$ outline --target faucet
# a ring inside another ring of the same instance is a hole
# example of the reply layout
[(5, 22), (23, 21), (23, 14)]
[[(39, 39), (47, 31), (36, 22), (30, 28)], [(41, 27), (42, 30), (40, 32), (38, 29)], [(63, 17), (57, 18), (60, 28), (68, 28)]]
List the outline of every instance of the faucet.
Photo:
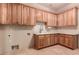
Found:
[(40, 25), (40, 29), (39, 33), (42, 33), (43, 29), (43, 27), (41, 23)]

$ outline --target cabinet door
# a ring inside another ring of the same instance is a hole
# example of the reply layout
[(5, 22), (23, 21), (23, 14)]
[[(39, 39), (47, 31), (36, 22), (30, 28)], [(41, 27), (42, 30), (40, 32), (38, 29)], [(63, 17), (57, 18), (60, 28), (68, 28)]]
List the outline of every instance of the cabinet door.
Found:
[(73, 26), (77, 25), (77, 16), (78, 18), (77, 13), (77, 8), (73, 8), (72, 13), (72, 18), (73, 18), (71, 22), (71, 23)]
[(43, 22), (47, 22), (48, 18), (48, 13), (47, 12), (43, 12)]
[(17, 4), (17, 20), (19, 25), (23, 24), (22, 23), (22, 5), (21, 4)]
[(68, 24), (67, 20), (68, 22), (68, 13), (66, 11), (64, 14), (64, 22), (63, 26), (67, 26)]
[(64, 36), (61, 36), (60, 34), (59, 39), (59, 43), (63, 45), (64, 45), (65, 41)]
[(50, 38), (50, 44), (53, 45), (55, 44), (55, 39), (54, 35), (51, 35)]
[(71, 26), (73, 26), (77, 24), (76, 20), (77, 22), (77, 12), (75, 8), (73, 8), (73, 9), (68, 11), (68, 18), (67, 22), (68, 20), (68, 25)]
[(64, 15), (63, 14), (59, 14), (58, 17), (58, 26), (60, 27), (64, 25)]
[(4, 23), (2, 21), (2, 10), (3, 12), (2, 8), (2, 4), (0, 4), (0, 24)]
[(69, 45), (69, 39), (66, 35), (65, 37), (65, 41), (64, 45), (68, 47)]
[(57, 26), (57, 21), (58, 23), (57, 16), (58, 15), (54, 15), (54, 17), (53, 21), (54, 19), (53, 23), (54, 21), (53, 25), (56, 26)]
[(43, 20), (43, 11), (37, 9), (36, 12), (36, 20), (42, 22)]
[(7, 6), (7, 15), (6, 24), (12, 24), (12, 4), (8, 3)]
[(12, 5), (12, 24), (18, 24), (17, 13), (17, 5), (18, 4), (14, 3)]
[(45, 36), (43, 35), (41, 35), (37, 38), (39, 38), (39, 44), (38, 42), (39, 48), (41, 48), (45, 47)]
[(74, 36), (70, 35), (72, 36), (67, 35), (69, 36), (65, 36), (65, 46), (66, 46), (73, 49), (77, 48), (77, 43), (78, 45), (77, 38), (78, 37)]
[(51, 45), (50, 42), (50, 35), (46, 35), (45, 38), (46, 36), (46, 46), (50, 46)]
[(59, 41), (58, 36), (59, 35), (55, 35), (54, 38), (55, 39), (54, 42), (56, 44), (58, 44)]
[(53, 21), (52, 14), (48, 13), (48, 19), (47, 26), (54, 26), (52, 25)]
[(27, 25), (35, 25), (36, 23), (36, 12), (35, 14), (36, 10), (34, 8), (30, 8), (30, 13), (29, 17), (30, 15), (28, 22), (29, 24)]
[(68, 14), (68, 18), (67, 22), (68, 24), (66, 25), (71, 26), (72, 24), (71, 25), (72, 17), (72, 10), (71, 10), (67, 12)]
[(29, 24), (28, 20), (29, 22), (29, 7), (27, 7), (24, 5), (22, 5), (22, 25), (28, 25)]
[(1, 24), (8, 24), (5, 22), (8, 22), (7, 17), (7, 4), (3, 3), (2, 3), (0, 8), (2, 9), (0, 9), (1, 15), (0, 13), (1, 20), (0, 18)]

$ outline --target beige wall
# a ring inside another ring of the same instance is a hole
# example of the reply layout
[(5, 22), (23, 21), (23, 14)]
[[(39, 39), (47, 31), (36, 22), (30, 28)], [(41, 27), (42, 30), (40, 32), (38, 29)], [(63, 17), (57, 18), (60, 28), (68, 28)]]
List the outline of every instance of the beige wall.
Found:
[(5, 40), (4, 34), (4, 30), (3, 26), (0, 26), (0, 54), (3, 54), (4, 52), (4, 38)]
[[(19, 50), (29, 49), (30, 44), (31, 46), (32, 37), (34, 32), (34, 27), (31, 27), (27, 26), (29, 27), (23, 26), (18, 26), (14, 25), (16, 26), (5, 26), (4, 32), (5, 32), (4, 38), (5, 37), (4, 43), (5, 41), (5, 46), (4, 50), (5, 54), (14, 54), (16, 50), (12, 50), (11, 47), (13, 45), (17, 45), (18, 44), (20, 48)], [(46, 31), (50, 33), (52, 32), (53, 33), (56, 31), (52, 29), (49, 30)], [(27, 35), (27, 33), (30, 33), (30, 35)], [(10, 35), (11, 35), (11, 37), (7, 36)], [(36, 28), (35, 30), (38, 31)], [(37, 28), (38, 28), (38, 27), (37, 26)]]

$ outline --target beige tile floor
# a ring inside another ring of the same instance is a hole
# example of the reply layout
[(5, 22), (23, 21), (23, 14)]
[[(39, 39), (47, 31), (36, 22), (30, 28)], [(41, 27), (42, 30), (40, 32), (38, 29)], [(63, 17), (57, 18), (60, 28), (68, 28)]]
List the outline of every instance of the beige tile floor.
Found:
[(49, 47), (39, 50), (32, 49), (28, 49), (20, 51), (17, 52), (16, 55), (79, 55), (79, 49), (72, 50), (68, 48), (58, 45)]

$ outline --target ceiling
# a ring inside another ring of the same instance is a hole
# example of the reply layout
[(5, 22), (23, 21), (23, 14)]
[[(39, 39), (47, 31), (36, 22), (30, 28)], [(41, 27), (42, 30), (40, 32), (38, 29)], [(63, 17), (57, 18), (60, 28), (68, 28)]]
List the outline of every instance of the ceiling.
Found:
[[(42, 9), (56, 13), (59, 13), (71, 8), (76, 7), (78, 7), (79, 9), (79, 3), (25, 3), (25, 5), (27, 5), (37, 8)], [(49, 9), (46, 9), (47, 8)]]
[(69, 5), (69, 3), (39, 3), (39, 5), (49, 8), (53, 10), (58, 11), (60, 9)]

